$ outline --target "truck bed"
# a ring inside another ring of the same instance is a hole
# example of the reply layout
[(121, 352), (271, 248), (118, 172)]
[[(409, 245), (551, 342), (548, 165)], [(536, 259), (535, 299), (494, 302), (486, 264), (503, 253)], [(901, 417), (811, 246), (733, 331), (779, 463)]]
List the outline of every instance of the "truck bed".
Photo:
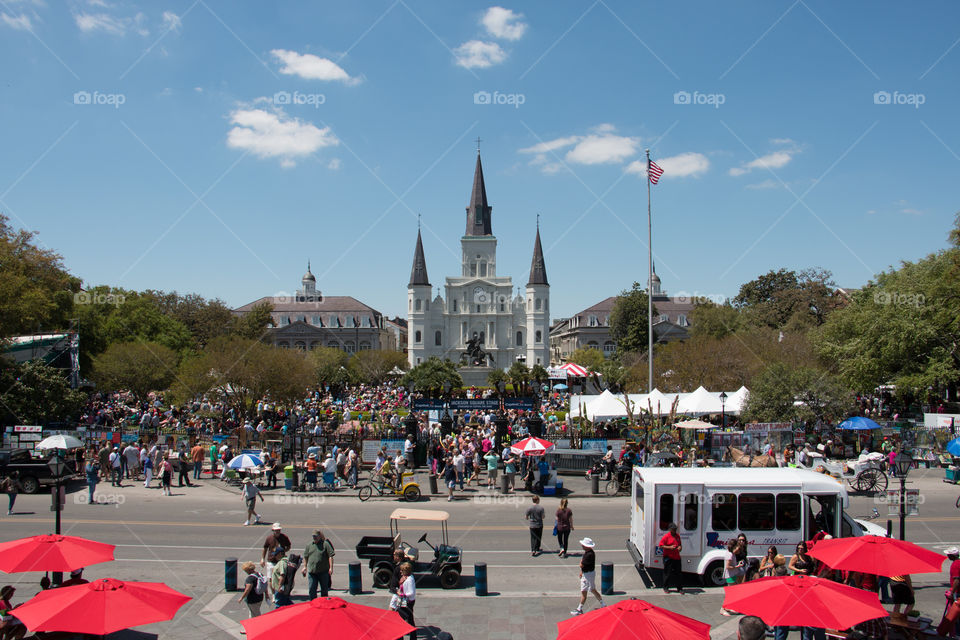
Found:
[(388, 558), (392, 557), (394, 539), (388, 536), (384, 537), (378, 536), (363, 536), (356, 547), (357, 558), (364, 559), (380, 558), (384, 557)]

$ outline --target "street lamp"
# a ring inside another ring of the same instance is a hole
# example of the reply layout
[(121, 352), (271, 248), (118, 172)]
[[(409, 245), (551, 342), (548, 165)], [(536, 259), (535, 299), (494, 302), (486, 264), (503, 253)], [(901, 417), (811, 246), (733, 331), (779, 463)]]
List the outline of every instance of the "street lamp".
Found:
[[(63, 459), (63, 451), (57, 448), (47, 464), (55, 481), (54, 490), (52, 493), (52, 504), (51, 508), (55, 513), (55, 534), (59, 536), (61, 533), (61, 513), (63, 506), (63, 502), (61, 494), (61, 482), (63, 477), (67, 475), (68, 469), (66, 462)], [(52, 575), (52, 582), (54, 586), (59, 586), (62, 582), (62, 572), (54, 572)]]
[(496, 383), (499, 399), (499, 414), (495, 421), (496, 433), (496, 443), (497, 447), (503, 447), (507, 438), (507, 429), (508, 421), (504, 413), (504, 395), (506, 387), (504, 380), (500, 380)]
[(543, 422), (540, 415), (541, 401), (541, 390), (536, 381), (530, 381), (531, 389), (533, 396), (533, 408), (530, 416), (527, 421), (529, 435), (538, 438), (543, 436)]
[(414, 400), (413, 396), (415, 389), (415, 385), (411, 382), (408, 387), (409, 397), (409, 412), (407, 417), (404, 421), (405, 428), (407, 436), (412, 435), (416, 441), (418, 422), (416, 417), (414, 414)]
[(445, 414), (440, 418), (441, 434), (444, 437), (451, 434), (453, 421), (449, 411), (450, 403), (450, 395), (452, 388), (452, 384), (448, 381), (443, 382), (443, 389), (446, 401), (445, 406)]
[(722, 415), (721, 422), (721, 428), (725, 428), (725, 402), (728, 397), (726, 393), (722, 391), (719, 396), (721, 403), (721, 411)]
[(905, 496), (906, 486), (906, 478), (913, 463), (913, 459), (911, 455), (902, 451), (896, 456), (895, 463), (896, 471), (900, 481), (900, 507), (899, 512), (900, 540), (905, 540), (906, 494)]

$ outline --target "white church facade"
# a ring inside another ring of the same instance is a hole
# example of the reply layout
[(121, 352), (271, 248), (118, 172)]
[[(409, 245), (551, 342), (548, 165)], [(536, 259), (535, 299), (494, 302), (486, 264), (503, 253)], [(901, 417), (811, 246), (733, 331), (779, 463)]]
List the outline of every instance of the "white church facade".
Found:
[(534, 245), (530, 272), (524, 295), (514, 292), (512, 278), (497, 275), (497, 239), (492, 232), (491, 208), (488, 204), (480, 156), (478, 152), (470, 203), (466, 210), (466, 231), (461, 240), (462, 256), (461, 275), (445, 279), (444, 294), (431, 298), (433, 288), (428, 277), (422, 239), (419, 229), (408, 290), (408, 353), (410, 365), (414, 366), (433, 356), (459, 362), (469, 340), (476, 339), (493, 360), (488, 366), (507, 369), (518, 360), (531, 367), (537, 364), (549, 366), (549, 346), (550, 310), (549, 289), (538, 225)]

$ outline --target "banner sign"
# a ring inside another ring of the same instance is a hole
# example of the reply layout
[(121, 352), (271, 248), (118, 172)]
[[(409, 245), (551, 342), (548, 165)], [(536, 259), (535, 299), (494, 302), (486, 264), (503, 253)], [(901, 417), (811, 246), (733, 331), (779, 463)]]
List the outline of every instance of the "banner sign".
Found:
[(363, 440), (361, 451), (361, 459), (363, 463), (372, 464), (376, 462), (377, 455), (381, 448), (385, 449), (387, 455), (391, 458), (395, 457), (399, 451), (401, 451), (404, 445), (404, 440), (400, 439), (385, 439), (381, 440)]
[[(449, 407), (451, 411), (496, 411), (500, 409), (500, 400), (494, 397), (477, 399), (455, 398), (450, 400)], [(413, 400), (413, 407), (415, 411), (443, 411), (446, 403), (441, 399), (422, 398)], [(534, 409), (534, 403), (532, 398), (517, 398), (504, 398), (503, 402), (505, 410), (522, 410), (529, 411)]]
[(444, 401), (440, 399), (421, 398), (413, 400), (413, 409), (416, 411), (420, 411), (443, 410), (445, 405)]
[(753, 423), (744, 425), (744, 432), (754, 432), (767, 433), (771, 431), (793, 431), (792, 424), (790, 423)]
[(14, 433), (42, 433), (42, 426), (37, 426), (18, 425), (14, 426)]

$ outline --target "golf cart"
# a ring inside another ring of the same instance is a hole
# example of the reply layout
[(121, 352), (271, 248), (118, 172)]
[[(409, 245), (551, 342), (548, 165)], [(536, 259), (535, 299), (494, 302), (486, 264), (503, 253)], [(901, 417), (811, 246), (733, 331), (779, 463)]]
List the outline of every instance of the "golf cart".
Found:
[[(370, 568), (373, 574), (373, 585), (378, 588), (387, 588), (393, 576), (393, 553), (396, 548), (404, 552), (406, 559), (413, 567), (413, 573), (419, 587), (421, 577), (429, 575), (439, 577), (442, 588), (449, 589), (459, 587), (462, 568), (462, 548), (449, 545), (449, 540), (447, 523), (449, 516), (448, 512), (422, 509), (397, 508), (390, 515), (390, 537), (364, 536), (356, 546), (357, 558), (368, 559)], [(427, 532), (420, 536), (417, 543), (426, 543), (433, 552), (433, 559), (426, 561), (420, 560), (418, 548), (401, 539), (400, 528), (400, 521), (413, 521), (440, 522), (441, 542), (436, 547), (427, 541)]]

